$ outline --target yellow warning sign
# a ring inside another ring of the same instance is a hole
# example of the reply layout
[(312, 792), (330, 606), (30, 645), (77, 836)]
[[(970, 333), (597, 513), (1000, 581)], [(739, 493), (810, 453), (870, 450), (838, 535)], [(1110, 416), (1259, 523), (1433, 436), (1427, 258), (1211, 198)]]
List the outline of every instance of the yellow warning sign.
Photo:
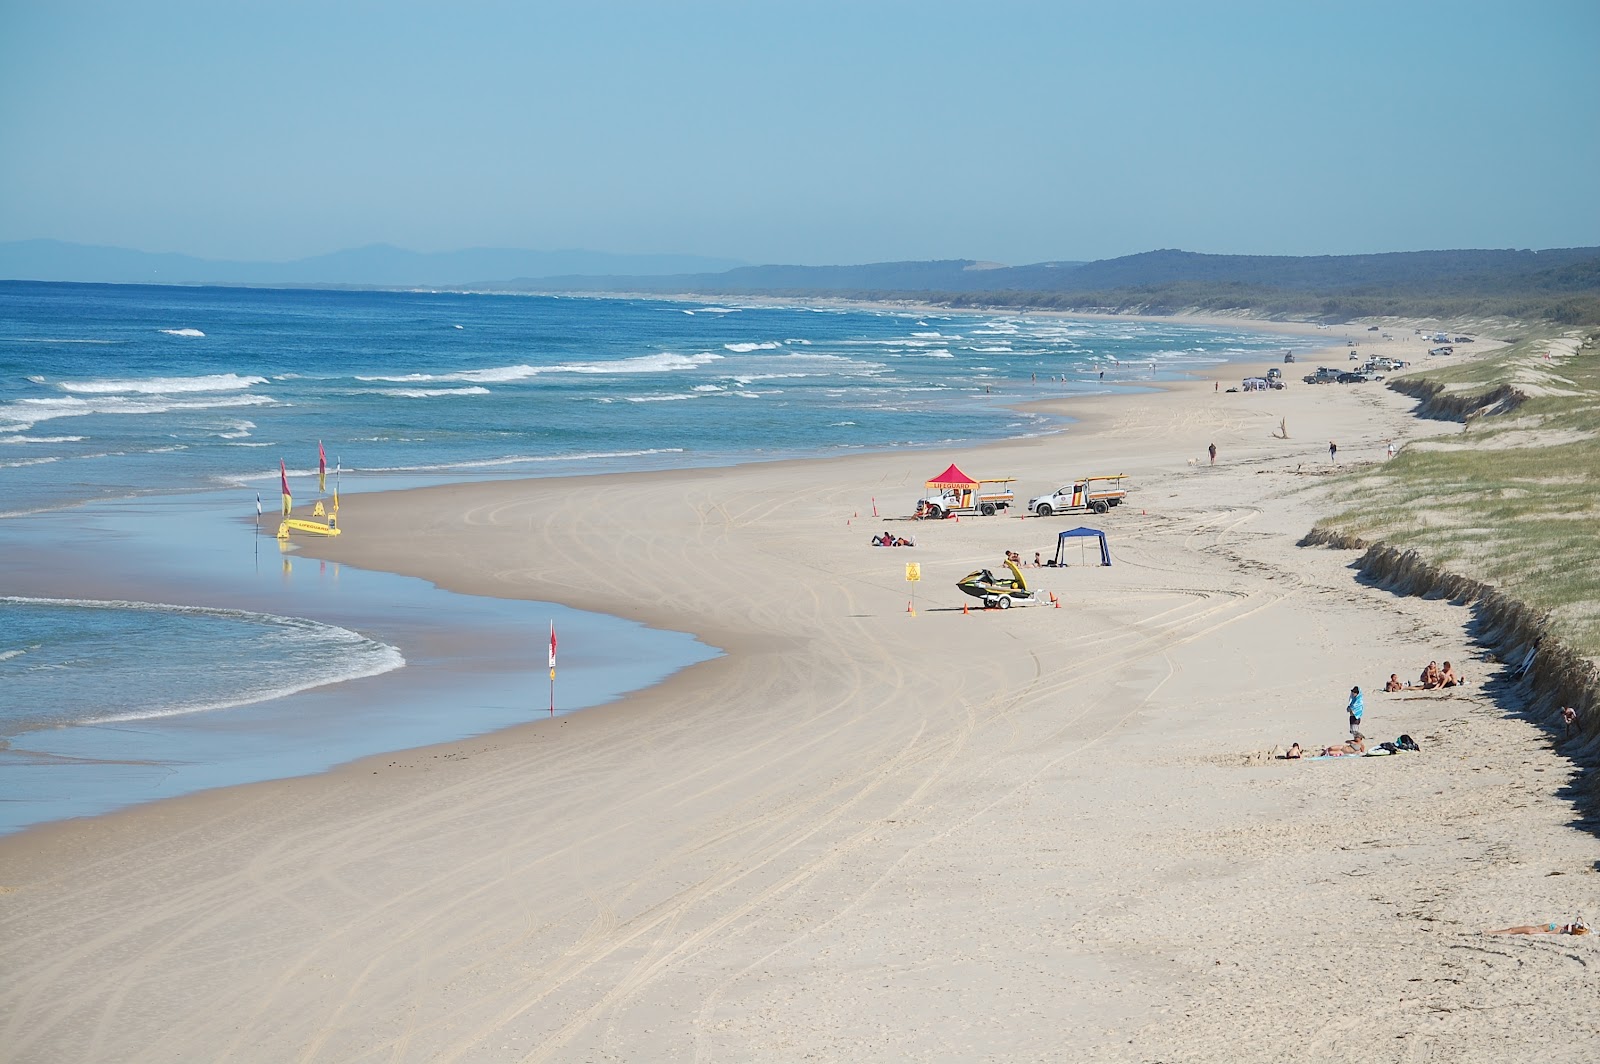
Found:
[(909, 582), (920, 582), (921, 576), (920, 563), (916, 562), (907, 562), (905, 567), (906, 569), (906, 575), (905, 579)]

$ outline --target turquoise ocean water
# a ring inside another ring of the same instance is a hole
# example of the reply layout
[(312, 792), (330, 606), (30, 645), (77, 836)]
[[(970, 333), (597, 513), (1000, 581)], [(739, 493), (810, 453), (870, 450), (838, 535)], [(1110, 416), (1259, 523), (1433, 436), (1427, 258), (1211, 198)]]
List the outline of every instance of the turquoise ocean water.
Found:
[[(317, 498), (318, 441), (342, 495), (442, 481), (695, 466), (897, 447), (927, 447), (1048, 431), (1049, 423), (1008, 404), (1175, 375), (1308, 344), (1273, 335), (1172, 324), (852, 308), (406, 292), (346, 292), (0, 282), (0, 743), (0, 831), (206, 787), (313, 771), (366, 754), (461, 737), (525, 720), (544, 706), (544, 647), (551, 618), (564, 627), (563, 710), (610, 700), (713, 653), (689, 638), (539, 604), (485, 602), (442, 593), (420, 582), (284, 557), (253, 528), (257, 494), (270, 523), (279, 507), (279, 459), (286, 463), (297, 504)], [(472, 660), (473, 688), (459, 689), (462, 661)]]

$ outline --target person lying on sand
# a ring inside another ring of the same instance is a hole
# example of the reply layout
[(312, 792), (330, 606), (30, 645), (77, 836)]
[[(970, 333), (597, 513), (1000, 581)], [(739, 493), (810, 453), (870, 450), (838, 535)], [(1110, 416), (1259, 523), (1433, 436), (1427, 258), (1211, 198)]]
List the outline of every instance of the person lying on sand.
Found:
[(1397, 674), (1392, 673), (1387, 682), (1384, 689), (1388, 693), (1392, 693), (1400, 691), (1404, 689), (1404, 685), (1398, 679)]
[(1567, 924), (1524, 925), (1482, 932), (1485, 934), (1498, 935), (1568, 934), (1573, 935), (1582, 935), (1590, 933), (1590, 928), (1581, 916)]
[(1319, 756), (1332, 757), (1358, 755), (1366, 753), (1365, 737), (1362, 733), (1356, 732), (1352, 740), (1348, 743), (1325, 747)]
[(1302, 747), (1298, 742), (1294, 742), (1289, 747), (1283, 757), (1286, 759), (1301, 759), (1303, 755)]
[(1460, 685), (1463, 681), (1454, 671), (1450, 662), (1446, 660), (1440, 670), (1438, 686), (1442, 688), (1454, 687)]

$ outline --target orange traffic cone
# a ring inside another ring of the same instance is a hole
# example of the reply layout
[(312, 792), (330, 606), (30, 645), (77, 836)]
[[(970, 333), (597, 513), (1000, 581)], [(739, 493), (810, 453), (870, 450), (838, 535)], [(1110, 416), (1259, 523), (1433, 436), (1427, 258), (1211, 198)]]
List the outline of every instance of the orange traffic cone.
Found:
[(907, 611), (906, 612), (910, 615), (915, 616), (916, 612), (914, 608), (914, 602), (908, 601)]
[(1051, 596), (1054, 600), (1054, 608), (1058, 609), (1062, 608), (1061, 605), (1061, 600), (1053, 595)]
[(969, 614), (969, 609), (967, 604), (963, 603), (962, 613), (964, 616)]

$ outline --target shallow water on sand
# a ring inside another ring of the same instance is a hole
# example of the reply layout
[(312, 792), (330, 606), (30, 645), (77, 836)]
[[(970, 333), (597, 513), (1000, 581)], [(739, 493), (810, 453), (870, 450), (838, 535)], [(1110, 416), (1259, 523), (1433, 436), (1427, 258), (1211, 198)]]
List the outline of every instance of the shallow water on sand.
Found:
[(552, 620), (560, 637), (555, 699), (558, 714), (615, 700), (716, 653), (691, 637), (555, 605), (455, 595), (422, 581), (281, 553), (276, 540), (228, 513), (230, 499), (211, 495), (109, 502), (4, 522), (0, 588), (25, 600), (0, 600), (0, 742), (0, 833), (214, 787), (320, 772), (359, 757), (468, 737), (549, 715), (548, 638)]

